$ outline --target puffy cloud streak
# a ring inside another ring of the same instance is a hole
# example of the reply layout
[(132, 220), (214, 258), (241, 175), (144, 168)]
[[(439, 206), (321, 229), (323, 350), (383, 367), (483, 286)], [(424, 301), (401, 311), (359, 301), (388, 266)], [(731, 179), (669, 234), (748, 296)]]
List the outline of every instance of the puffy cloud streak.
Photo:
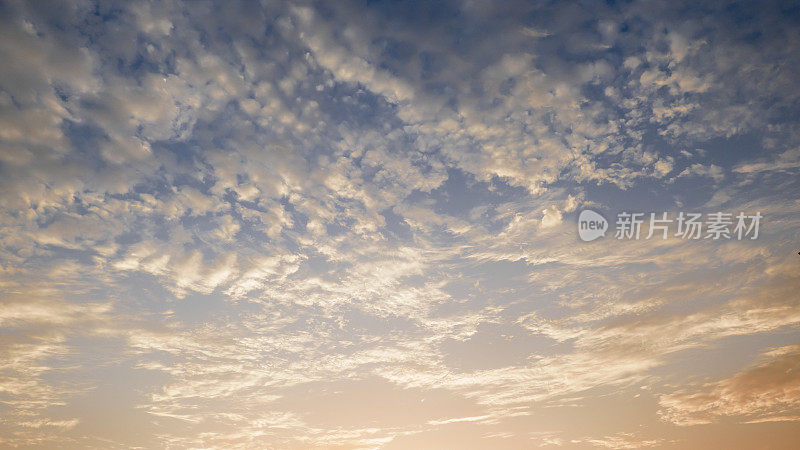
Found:
[(728, 378), (700, 386), (695, 386), (694, 391), (686, 390), (664, 395), (660, 399), (663, 418), (679, 425), (707, 424), (722, 416), (731, 416), (751, 423), (777, 421), (800, 421), (797, 412), (800, 408), (800, 381), (798, 381), (797, 372), (800, 365), (800, 346), (787, 346), (771, 350), (761, 355), (764, 361)]

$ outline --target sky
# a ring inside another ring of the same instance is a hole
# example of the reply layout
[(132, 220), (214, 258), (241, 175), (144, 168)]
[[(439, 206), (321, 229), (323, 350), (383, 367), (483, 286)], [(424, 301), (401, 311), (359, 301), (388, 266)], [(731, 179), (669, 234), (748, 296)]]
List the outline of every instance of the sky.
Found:
[[(669, 2), (567, 1), (101, 2), (75, 0), (54, 2), (0, 1), (0, 448), (472, 449), (791, 448), (800, 440), (800, 294), (800, 6), (795, 2), (673, 1)], [(579, 231), (578, 214), (589, 209), (608, 221), (606, 235), (585, 241)], [(679, 214), (698, 214), (706, 227), (698, 240), (677, 234)], [(642, 213), (641, 238), (617, 234), (624, 213)], [(715, 213), (731, 214), (730, 237), (705, 234)], [(761, 219), (742, 239), (733, 232), (738, 214)], [(675, 219), (663, 236), (652, 217)]]

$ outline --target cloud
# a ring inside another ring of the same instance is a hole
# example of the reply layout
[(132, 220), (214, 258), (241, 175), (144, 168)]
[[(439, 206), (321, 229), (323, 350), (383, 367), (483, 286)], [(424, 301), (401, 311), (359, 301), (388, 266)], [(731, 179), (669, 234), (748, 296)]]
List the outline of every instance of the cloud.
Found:
[(734, 172), (749, 175), (765, 172), (780, 171), (786, 171), (790, 172), (800, 168), (800, 149), (790, 149), (776, 156), (772, 161), (766, 162), (745, 163), (733, 168)]
[(760, 362), (728, 378), (661, 396), (659, 401), (662, 419), (682, 426), (709, 423), (726, 416), (750, 423), (760, 423), (772, 421), (798, 421), (797, 412), (800, 407), (800, 384), (795, 373), (800, 365), (800, 346), (784, 346), (764, 352), (760, 358)]
[(709, 166), (705, 166), (699, 163), (695, 163), (685, 169), (678, 174), (676, 178), (691, 177), (693, 176), (708, 177), (712, 178), (715, 182), (719, 182), (724, 179), (725, 175), (722, 168), (713, 164)]
[(562, 213), (557, 206), (553, 205), (542, 211), (543, 215), (540, 226), (542, 228), (549, 228), (557, 226), (562, 223)]
[(636, 438), (633, 434), (627, 433), (618, 433), (617, 435), (607, 436), (600, 438), (588, 438), (584, 441), (596, 447), (615, 449), (628, 449), (654, 447), (661, 445), (665, 442), (659, 439), (644, 440)]
[[(753, 424), (794, 421), (798, 416), (791, 376), (797, 315), (795, 254), (786, 250), (797, 235), (797, 188), (797, 29), (774, 2), (764, 6), (719, 4), (675, 5), (449, 2), (414, 4), (338, 2), (331, 5), (239, 2), (185, 5), (168, 1), (137, 4), (75, 2), (46, 5), (21, 2), (0, 4), (0, 59), (0, 96), (0, 399), (6, 410), (0, 425), (3, 446), (51, 445), (153, 447), (421, 447), (433, 442), (513, 448), (542, 444), (632, 448), (669, 443), (673, 425), (734, 419)], [(620, 209), (762, 211), (766, 218), (758, 241), (615, 240), (609, 236), (589, 244), (576, 240), (573, 216), (582, 205), (612, 214)], [(734, 352), (746, 358), (763, 338), (781, 345), (738, 374), (713, 382), (692, 381), (717, 369), (713, 357), (688, 370), (677, 360), (689, 353)], [(658, 397), (664, 424), (650, 437), (630, 433), (643, 423), (639, 410), (614, 403), (642, 387)], [(569, 405), (598, 405), (638, 414), (622, 427), (600, 425), (587, 437), (586, 414)]]

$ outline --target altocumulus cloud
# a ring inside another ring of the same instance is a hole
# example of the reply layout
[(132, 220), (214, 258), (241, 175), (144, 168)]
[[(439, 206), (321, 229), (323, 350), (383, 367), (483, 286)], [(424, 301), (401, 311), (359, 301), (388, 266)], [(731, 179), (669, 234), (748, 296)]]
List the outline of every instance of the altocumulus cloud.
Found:
[[(76, 2), (9, 2), (0, 3), (0, 445), (41, 447), (254, 448), (526, 448), (541, 446), (628, 448), (768, 445), (789, 448), (800, 413), (798, 378), (798, 231), (800, 80), (800, 11), (792, 2), (741, 3), (494, 2)], [(611, 235), (588, 244), (578, 240), (574, 221), (582, 208), (643, 211), (761, 212), (765, 217), (759, 240), (615, 240)]]

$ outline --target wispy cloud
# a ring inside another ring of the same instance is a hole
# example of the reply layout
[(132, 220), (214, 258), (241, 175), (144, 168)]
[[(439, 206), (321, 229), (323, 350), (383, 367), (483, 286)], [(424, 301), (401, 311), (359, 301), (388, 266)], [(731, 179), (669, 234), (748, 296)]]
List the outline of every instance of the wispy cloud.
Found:
[[(798, 160), (798, 28), (789, 4), (545, 4), (522, 2), (357, 3), (249, 2), (208, 3), (71, 1), (54, 4), (12, 1), (0, 5), (0, 359), (0, 446), (21, 446), (218, 448), (523, 448), (541, 446), (628, 448), (705, 445), (687, 424), (749, 424), (769, 444), (782, 445), (799, 414), (795, 371), (798, 312), (797, 282)], [(582, 208), (601, 210), (612, 222), (616, 211), (763, 212), (759, 240), (605, 239), (580, 243), (574, 221)]]

